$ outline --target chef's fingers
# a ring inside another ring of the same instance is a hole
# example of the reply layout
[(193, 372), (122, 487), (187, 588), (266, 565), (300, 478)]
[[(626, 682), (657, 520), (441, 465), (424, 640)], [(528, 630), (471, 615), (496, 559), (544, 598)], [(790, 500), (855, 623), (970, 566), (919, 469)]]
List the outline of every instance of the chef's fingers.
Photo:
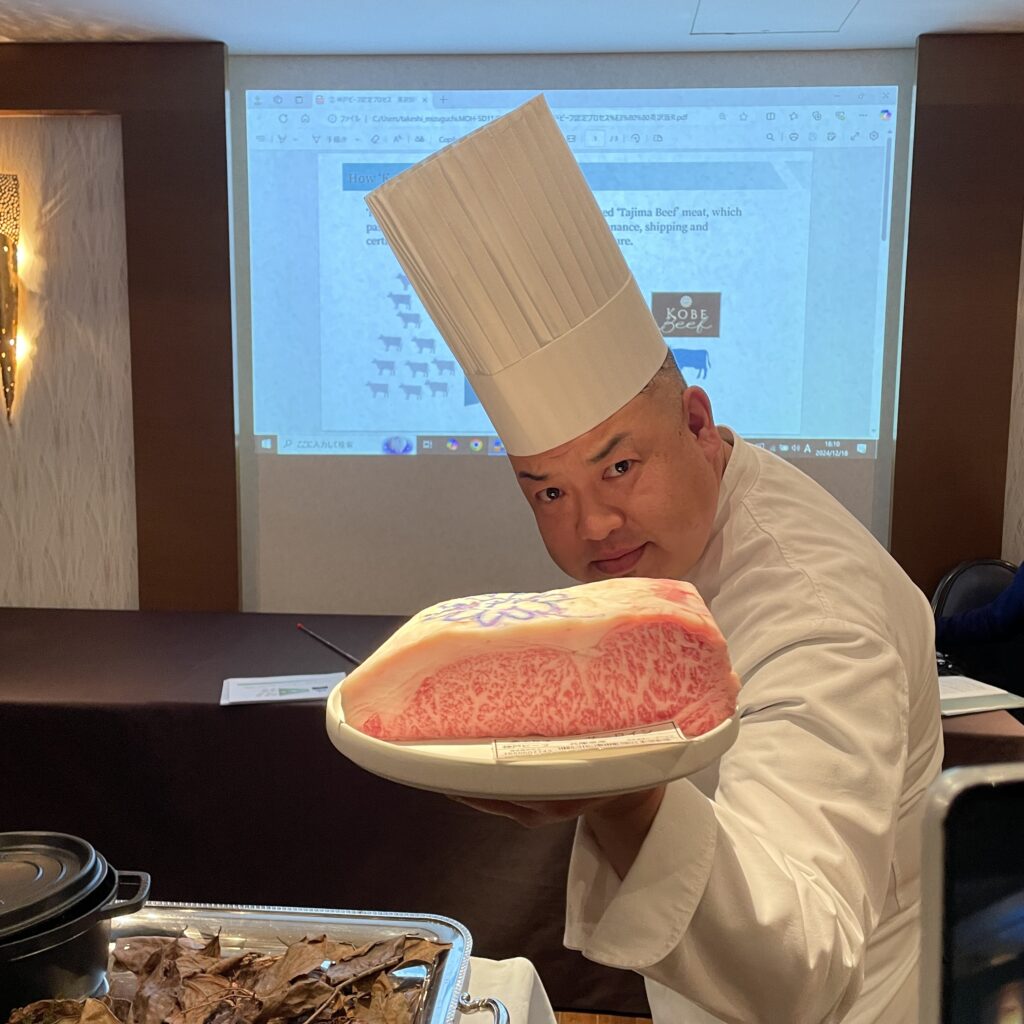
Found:
[(536, 813), (546, 818), (557, 820), (567, 820), (578, 817), (593, 806), (602, 804), (606, 798), (588, 799), (532, 801), (515, 801), (516, 806)]
[(452, 796), (451, 799), (459, 803), (481, 812), (509, 817), (513, 817), (519, 809), (517, 805), (510, 802), (457, 796)]
[(549, 802), (529, 803), (461, 797), (451, 797), (456, 801), (479, 811), (505, 817), (515, 821), (524, 827), (535, 828), (576, 818), (582, 812), (576, 809), (580, 802)]

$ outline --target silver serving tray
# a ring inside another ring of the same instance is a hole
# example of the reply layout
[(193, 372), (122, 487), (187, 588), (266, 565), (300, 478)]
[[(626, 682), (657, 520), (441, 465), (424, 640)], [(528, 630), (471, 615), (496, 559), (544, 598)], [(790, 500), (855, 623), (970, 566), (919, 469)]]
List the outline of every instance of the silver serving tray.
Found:
[(473, 1000), (464, 992), (473, 940), (461, 923), (445, 917), (419, 914), (400, 914), (309, 908), (188, 903), (184, 904), (150, 901), (142, 910), (111, 920), (111, 942), (135, 935), (177, 935), (184, 931), (194, 938), (220, 933), (221, 951), (227, 956), (245, 949), (265, 953), (280, 953), (287, 944), (309, 935), (326, 934), (334, 940), (362, 944), (407, 933), (451, 945), (431, 977), (422, 1015), (422, 1024), (454, 1024), (458, 1013), (490, 1008), (496, 1022), (508, 1022), (507, 1011), (494, 999)]

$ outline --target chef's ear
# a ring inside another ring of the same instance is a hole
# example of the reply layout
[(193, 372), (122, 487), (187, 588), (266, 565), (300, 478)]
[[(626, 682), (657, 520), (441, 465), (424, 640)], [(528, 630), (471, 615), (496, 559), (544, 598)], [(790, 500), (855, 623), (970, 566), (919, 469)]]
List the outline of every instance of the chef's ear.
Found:
[(690, 432), (701, 446), (705, 448), (707, 454), (714, 454), (722, 442), (715, 426), (710, 398), (704, 390), (698, 386), (688, 386), (683, 392), (681, 399), (684, 418)]

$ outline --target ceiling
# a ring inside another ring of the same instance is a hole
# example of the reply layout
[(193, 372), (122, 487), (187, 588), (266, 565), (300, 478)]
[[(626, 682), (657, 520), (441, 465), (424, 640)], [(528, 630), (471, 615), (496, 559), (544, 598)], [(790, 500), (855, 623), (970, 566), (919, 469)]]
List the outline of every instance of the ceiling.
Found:
[(0, 41), (146, 40), (214, 40), (226, 42), (231, 53), (255, 54), (496, 53), (621, 52), (912, 47), (918, 35), (929, 32), (1024, 31), (1024, 0), (502, 0), (391, 0), (384, 9), (362, 0), (147, 0), (0, 0)]

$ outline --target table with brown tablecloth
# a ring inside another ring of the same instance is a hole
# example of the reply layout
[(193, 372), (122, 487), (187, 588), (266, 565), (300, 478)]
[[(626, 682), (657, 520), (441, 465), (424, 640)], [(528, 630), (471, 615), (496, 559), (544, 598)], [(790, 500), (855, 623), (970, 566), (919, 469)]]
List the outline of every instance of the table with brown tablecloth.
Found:
[[(945, 744), (944, 767), (1024, 760), (1024, 712), (1014, 710), (965, 715), (943, 720)], [(947, 645), (944, 650), (960, 671), (971, 678), (1000, 687), (1014, 694), (1024, 694), (1024, 635), (1016, 635), (1000, 640)]]
[(341, 658), (295, 629), (298, 620), (360, 658), (369, 653), (401, 623), (399, 618), (262, 614), (126, 612), (4, 608), (0, 610), (0, 830), (45, 829), (86, 837), (117, 867), (151, 872), (153, 899), (425, 912), (453, 916), (471, 929), (477, 955), (498, 960), (520, 956), (533, 960), (555, 1008), (631, 1014), (648, 1012), (640, 977), (601, 967), (562, 947), (566, 871), (573, 829), (570, 825), (530, 831), (432, 794), (395, 785), (362, 771), (336, 751), (327, 737), (322, 704), (219, 705), (222, 682), (227, 677), (321, 673), (347, 668)]

